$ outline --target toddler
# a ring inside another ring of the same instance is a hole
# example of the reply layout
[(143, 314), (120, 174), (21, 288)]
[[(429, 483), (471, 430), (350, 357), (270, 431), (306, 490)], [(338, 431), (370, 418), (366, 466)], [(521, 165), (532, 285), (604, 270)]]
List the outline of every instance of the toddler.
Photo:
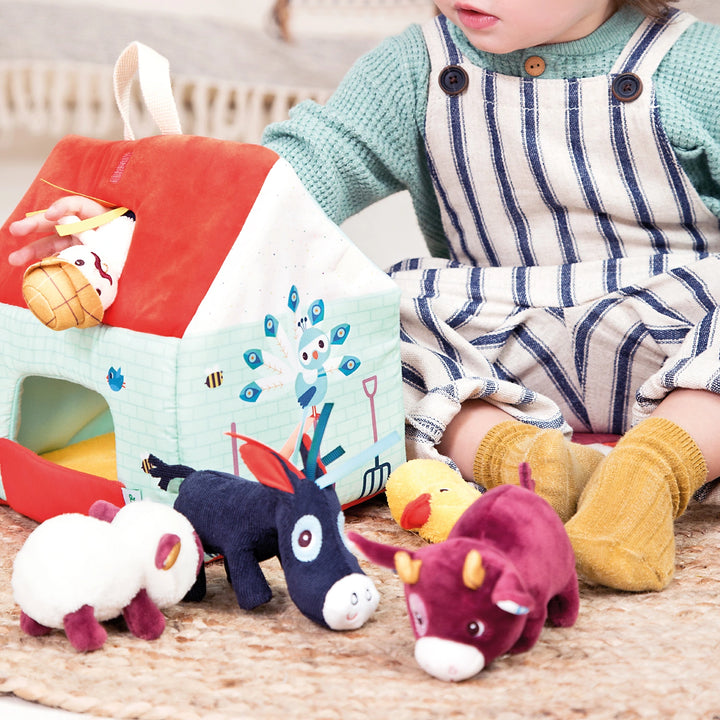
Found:
[[(697, 21), (660, 0), (436, 0), (439, 16), (388, 40), (357, 62), (326, 106), (301, 102), (288, 121), (269, 126), (262, 141), (287, 159), (330, 217), (337, 223), (389, 193), (408, 189), (431, 256), (403, 261), (389, 271), (402, 290), (401, 331), (408, 457), (442, 458), (485, 487), (516, 481), (519, 462), (530, 462), (537, 489), (563, 517), (576, 553), (579, 572), (586, 580), (629, 591), (660, 590), (674, 573), (674, 521), (700, 486), (720, 474), (720, 446), (713, 437), (720, 424), (720, 340), (715, 297), (720, 291), (720, 28)], [(92, 214), (85, 199), (63, 198), (43, 217), (22, 220), (11, 228), (19, 236), (46, 226), (64, 214)], [(573, 431), (623, 434), (609, 455), (569, 440)], [(10, 258), (22, 265), (50, 248), (31, 244)]]

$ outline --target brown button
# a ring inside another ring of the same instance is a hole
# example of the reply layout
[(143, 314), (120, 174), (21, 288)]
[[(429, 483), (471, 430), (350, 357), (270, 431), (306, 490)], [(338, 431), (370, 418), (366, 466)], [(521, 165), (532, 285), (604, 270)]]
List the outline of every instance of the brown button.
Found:
[(525, 71), (532, 77), (538, 77), (545, 71), (546, 65), (545, 61), (540, 56), (532, 56), (527, 58), (524, 65)]

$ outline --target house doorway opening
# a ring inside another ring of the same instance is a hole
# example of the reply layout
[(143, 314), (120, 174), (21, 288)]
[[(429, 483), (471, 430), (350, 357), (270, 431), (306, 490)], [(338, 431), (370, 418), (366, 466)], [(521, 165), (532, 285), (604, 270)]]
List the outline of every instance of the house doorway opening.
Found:
[(117, 481), (114, 424), (110, 410), (104, 398), (98, 393), (83, 386), (65, 380), (36, 376), (29, 376), (23, 380), (19, 412), (18, 443), (50, 461), (69, 468)]

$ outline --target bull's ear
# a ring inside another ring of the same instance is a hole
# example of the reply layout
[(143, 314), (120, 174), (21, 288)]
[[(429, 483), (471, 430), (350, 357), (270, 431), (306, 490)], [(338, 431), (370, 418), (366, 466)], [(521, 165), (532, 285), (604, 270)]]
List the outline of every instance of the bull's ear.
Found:
[(534, 602), (532, 597), (525, 587), (517, 573), (513, 568), (505, 568), (492, 591), (492, 602), (502, 610), (514, 615), (524, 615), (529, 613), (534, 607)]
[(529, 613), (529, 607), (519, 604), (512, 600), (500, 600), (495, 603), (500, 609), (510, 614), (517, 615), (524, 615)]
[(354, 532), (347, 532), (348, 539), (353, 542), (368, 559), (378, 565), (388, 568), (395, 569), (395, 554), (403, 548), (387, 545), (370, 540)]

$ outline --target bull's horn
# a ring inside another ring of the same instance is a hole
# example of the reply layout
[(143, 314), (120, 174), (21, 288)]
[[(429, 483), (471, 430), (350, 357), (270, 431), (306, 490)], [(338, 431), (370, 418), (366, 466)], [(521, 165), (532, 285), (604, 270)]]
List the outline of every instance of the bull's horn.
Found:
[(482, 584), (485, 577), (485, 570), (482, 564), (481, 553), (474, 549), (469, 551), (465, 559), (462, 576), (464, 585), (471, 590), (477, 590)]
[(416, 584), (419, 579), (420, 571), (422, 560), (412, 558), (410, 554), (404, 551), (399, 551), (394, 555), (395, 567), (399, 577), (405, 584), (412, 585)]

